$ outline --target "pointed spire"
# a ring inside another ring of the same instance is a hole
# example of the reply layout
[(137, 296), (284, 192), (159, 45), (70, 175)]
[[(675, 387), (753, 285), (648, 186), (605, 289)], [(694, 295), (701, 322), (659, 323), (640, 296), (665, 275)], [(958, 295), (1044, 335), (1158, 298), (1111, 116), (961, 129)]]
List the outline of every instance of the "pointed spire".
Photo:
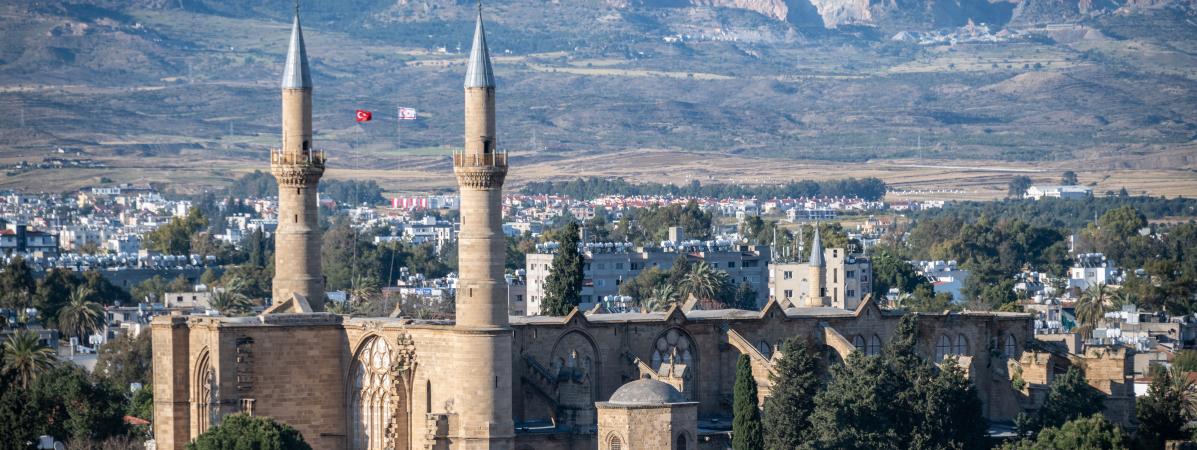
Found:
[(823, 267), (825, 263), (824, 262), (823, 252), (824, 252), (819, 229), (817, 223), (815, 226), (815, 233), (812, 240), (810, 257), (808, 263), (809, 267)]
[(282, 89), (311, 89), (312, 85), (306, 51), (299, 19), (299, 11), (298, 0), (295, 4), (295, 14), (289, 46), (281, 85)]
[(482, 16), (481, 1), (479, 1), (475, 33), (464, 84), (464, 88), (492, 88), (496, 87), (483, 25)]

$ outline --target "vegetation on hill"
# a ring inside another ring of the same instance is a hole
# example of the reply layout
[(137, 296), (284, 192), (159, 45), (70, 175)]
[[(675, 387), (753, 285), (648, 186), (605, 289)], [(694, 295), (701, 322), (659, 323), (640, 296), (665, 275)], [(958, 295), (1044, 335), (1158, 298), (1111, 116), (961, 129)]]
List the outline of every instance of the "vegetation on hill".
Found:
[(757, 186), (722, 184), (703, 184), (696, 179), (685, 185), (650, 183), (630, 183), (621, 178), (607, 179), (590, 177), (566, 181), (540, 181), (526, 184), (520, 192), (526, 195), (565, 195), (579, 199), (591, 199), (607, 195), (730, 198), (754, 197), (760, 199), (818, 197), (855, 197), (871, 201), (879, 200), (887, 193), (887, 185), (878, 178), (848, 178), (825, 181), (801, 180), (778, 185)]

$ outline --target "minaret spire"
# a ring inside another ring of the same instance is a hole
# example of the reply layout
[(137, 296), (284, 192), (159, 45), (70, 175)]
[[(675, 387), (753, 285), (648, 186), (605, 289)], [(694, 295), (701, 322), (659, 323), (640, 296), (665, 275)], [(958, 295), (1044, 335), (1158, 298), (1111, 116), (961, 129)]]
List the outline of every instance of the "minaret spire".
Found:
[(816, 222), (814, 236), (812, 240), (811, 251), (808, 264), (812, 267), (821, 267), (825, 265), (823, 253), (824, 251), (818, 226)]
[(299, 16), (299, 5), (298, 0), (294, 4), (295, 12), (290, 41), (281, 85), (282, 89), (312, 89), (312, 84), (307, 56)]
[(474, 38), (468, 63), (464, 88), (496, 88), (482, 17), (482, 4), (480, 0), (477, 4), (477, 17)]

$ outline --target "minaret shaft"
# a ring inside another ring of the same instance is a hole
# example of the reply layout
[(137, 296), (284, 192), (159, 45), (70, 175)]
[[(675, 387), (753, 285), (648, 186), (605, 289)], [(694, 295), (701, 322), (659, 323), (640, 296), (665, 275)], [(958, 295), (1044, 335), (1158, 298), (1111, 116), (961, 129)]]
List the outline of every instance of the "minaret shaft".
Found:
[(273, 281), (273, 299), (276, 304), (291, 299), (294, 294), (302, 296), (314, 311), (322, 311), (325, 294), (321, 263), (322, 240), (318, 214), (318, 184), (324, 170), (324, 154), (312, 149), (312, 85), (299, 20), (297, 15), (293, 27), (281, 89), (282, 124), (282, 147), (271, 152), (272, 171), (279, 185), (278, 225), (275, 235), (275, 275)]
[(459, 273), (456, 297), (456, 326), (461, 343), (462, 361), (469, 369), (455, 375), (462, 387), (460, 417), (462, 433), (460, 447), (467, 450), (509, 450), (513, 447), (514, 428), (512, 417), (512, 338), (508, 318), (507, 286), (504, 276), (506, 241), (502, 229), (502, 189), (507, 171), (507, 155), (496, 150), (495, 87), (480, 12), (465, 82), (465, 105), (464, 150), (454, 154), (453, 161), (460, 192), (461, 229), (458, 237)]

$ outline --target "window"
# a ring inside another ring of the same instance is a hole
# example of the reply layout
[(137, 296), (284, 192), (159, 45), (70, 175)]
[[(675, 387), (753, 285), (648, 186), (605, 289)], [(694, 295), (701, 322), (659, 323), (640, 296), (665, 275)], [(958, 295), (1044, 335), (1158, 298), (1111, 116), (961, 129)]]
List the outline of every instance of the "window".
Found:
[(687, 450), (687, 440), (685, 434), (678, 434), (677, 441), (676, 450)]
[(945, 335), (941, 335), (936, 346), (935, 361), (940, 361), (946, 358), (951, 353), (952, 349), (952, 343), (950, 338)]
[(746, 260), (741, 263), (741, 267), (748, 268), (753, 267), (757, 267), (758, 265), (758, 261), (756, 260)]
[(792, 290), (784, 290), (784, 297), (788, 299), (793, 297), (793, 293)]
[(853, 337), (853, 345), (857, 351), (862, 353), (866, 352), (866, 345), (865, 340), (862, 336), (858, 335)]
[(719, 268), (719, 263), (717, 262), (712, 262), (711, 265), (712, 268)]
[(760, 353), (767, 359), (772, 357), (772, 348), (768, 342), (763, 340), (758, 343), (757, 348)]
[(597, 269), (600, 270), (605, 270), (605, 263), (598, 263), (597, 265)]
[(873, 335), (870, 339), (868, 345), (866, 354), (871, 355), (876, 355), (880, 354), (882, 345), (880, 337), (877, 335)]
[(615, 263), (615, 269), (620, 270), (621, 270), (624, 268), (624, 264), (620, 262), (621, 263)]
[(838, 282), (838, 269), (833, 268), (832, 271), (832, 283), (834, 283)]
[(727, 267), (730, 268), (734, 268), (736, 267), (736, 263), (733, 261), (729, 261)]
[(630, 263), (630, 270), (634, 270), (632, 271), (638, 270), (641, 268), (640, 264), (636, 263), (632, 262), (634, 263)]
[(849, 270), (845, 272), (845, 278), (847, 279), (851, 279), (855, 278), (855, 270)]
[(622, 450), (622, 444), (620, 438), (617, 436), (612, 436), (609, 441), (608, 450)]
[(855, 291), (851, 289), (850, 289), (846, 291), (846, 296), (850, 298), (856, 297), (855, 296)]
[(959, 334), (956, 340), (956, 345), (953, 352), (957, 355), (969, 355), (967, 338), (963, 334)]
[(1004, 346), (1004, 352), (1007, 357), (1011, 358), (1015, 357), (1018, 352), (1017, 345), (1016, 341), (1013, 335), (1007, 335)]
[(599, 280), (595, 280), (595, 286), (600, 287), (604, 287), (605, 285), (605, 280), (601, 279), (597, 279)]

